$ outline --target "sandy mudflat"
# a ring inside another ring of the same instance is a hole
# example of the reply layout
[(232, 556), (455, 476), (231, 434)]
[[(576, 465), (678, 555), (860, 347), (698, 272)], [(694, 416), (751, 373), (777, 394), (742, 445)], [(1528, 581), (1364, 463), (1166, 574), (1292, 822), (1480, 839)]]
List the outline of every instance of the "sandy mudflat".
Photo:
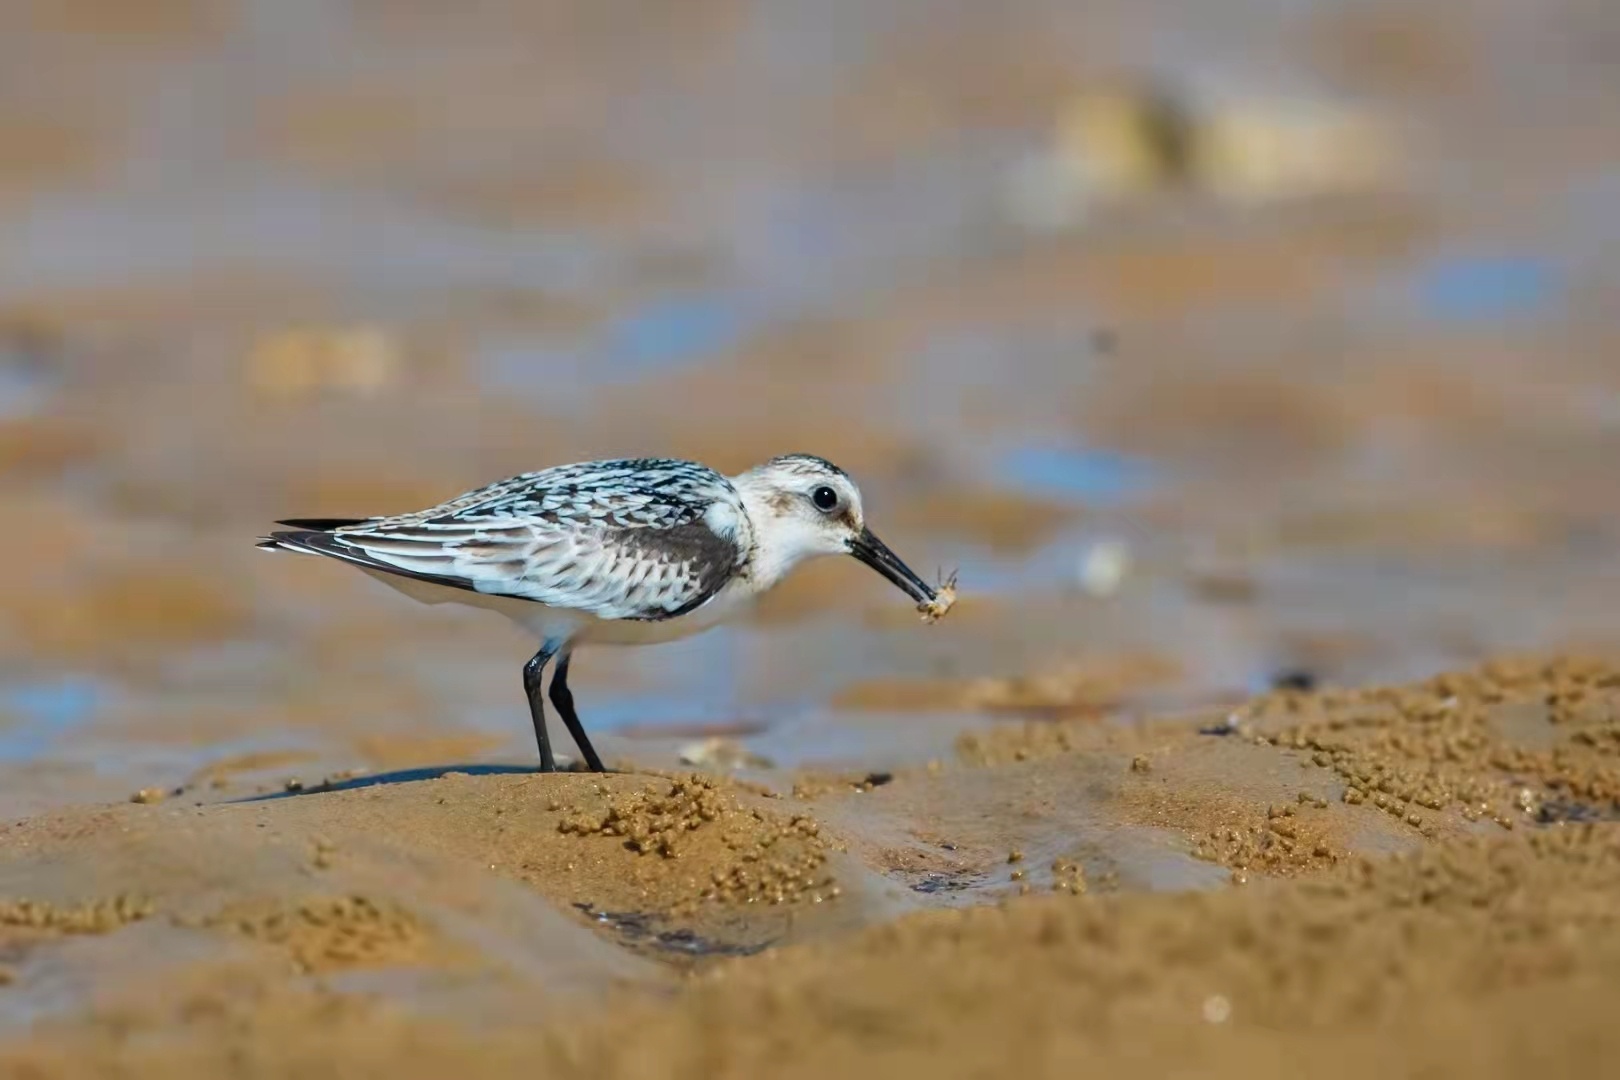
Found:
[[(1620, 32), (1613, 3), (1264, 3), (1230, 0), (957, 3), (688, 0), (303, 3), (276, 0), (6, 0), (0, 28), (0, 1079), (278, 1077), (1240, 1076), (1606, 1077), (1620, 1053), (1620, 363), (1619, 307)], [(339, 565), (254, 550), (276, 519), (408, 512), (512, 474), (587, 458), (672, 454), (733, 471), (794, 450), (827, 456), (859, 480), (868, 523), (925, 578), (960, 573), (950, 617), (925, 625), (906, 598), (850, 559), (805, 567), (734, 624), (653, 650), (582, 649), (570, 681), (610, 775), (539, 775), (519, 671), (535, 646), (493, 617), (419, 605)]]
[[(1216, 1075), (1359, 1075), (1378, 1067), (1454, 1076), (1516, 1076), (1533, 1064), (1574, 1076), (1619, 1047), (1611, 1020), (1620, 999), (1620, 667), (1560, 657), (1504, 662), (1411, 685), (1346, 692), (1277, 692), (1223, 716), (1111, 726), (1089, 721), (1038, 721), (962, 738), (956, 759), (883, 777), (805, 776), (773, 787), (691, 775), (465, 775), (241, 800), (231, 781), (153, 803), (66, 809), (9, 825), (1, 834), (0, 893), (29, 892), (0, 911), (0, 945), (12, 999), (82, 994), (83, 1007), (6, 1041), (1, 1059), (14, 1076), (174, 1075), (434, 1076), (453, 1068), (485, 1075), (647, 1076), (891, 1074), (1067, 1076), (1083, 1065), (1143, 1077), (1185, 1067)], [(1237, 721), (1230, 735), (1198, 733), (1218, 719)]]

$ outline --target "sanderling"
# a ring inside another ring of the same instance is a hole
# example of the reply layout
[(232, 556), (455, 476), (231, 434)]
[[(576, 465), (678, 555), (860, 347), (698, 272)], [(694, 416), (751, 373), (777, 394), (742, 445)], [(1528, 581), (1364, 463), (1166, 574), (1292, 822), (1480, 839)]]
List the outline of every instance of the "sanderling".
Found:
[(696, 462), (667, 459), (606, 460), (560, 466), (505, 479), (419, 512), (365, 519), (293, 519), (277, 522), (290, 528), (259, 539), (258, 547), (339, 558), (423, 603), (462, 603), (498, 611), (538, 637), (541, 645), (522, 670), (543, 773), (557, 769), (544, 719), (541, 683), (545, 665), (557, 659), (548, 694), (591, 770), (604, 771), (575, 711), (567, 681), (571, 652), (582, 643), (637, 645), (674, 640), (710, 628), (768, 589), (806, 558), (851, 554), (907, 593), (929, 620), (942, 616), (954, 597), (953, 582), (937, 590), (924, 582), (865, 526), (860, 491), (844, 470), (816, 456), (790, 453), (730, 478)]

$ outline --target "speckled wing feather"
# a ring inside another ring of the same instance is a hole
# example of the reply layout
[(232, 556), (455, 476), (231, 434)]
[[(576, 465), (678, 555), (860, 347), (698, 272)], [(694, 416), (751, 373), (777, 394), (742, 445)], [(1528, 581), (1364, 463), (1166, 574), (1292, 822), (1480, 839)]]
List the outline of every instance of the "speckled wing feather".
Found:
[(734, 537), (716, 534), (712, 520), (741, 520), (740, 497), (727, 479), (701, 464), (664, 459), (626, 459), (567, 465), (506, 479), (420, 512), (357, 522), (330, 530), (272, 534), (278, 545), (338, 558), (373, 569), (485, 594), (523, 599), (612, 619), (657, 620), (684, 614), (711, 598), (735, 573), (743, 556)]

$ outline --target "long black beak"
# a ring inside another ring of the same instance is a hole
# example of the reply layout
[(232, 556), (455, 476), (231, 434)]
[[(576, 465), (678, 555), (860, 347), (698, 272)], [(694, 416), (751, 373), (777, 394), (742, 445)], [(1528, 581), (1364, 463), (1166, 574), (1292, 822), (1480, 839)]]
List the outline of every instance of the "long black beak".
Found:
[(876, 536), (869, 529), (863, 528), (859, 536), (849, 541), (849, 549), (853, 556), (876, 571), (919, 603), (929, 603), (936, 599), (937, 593), (925, 583)]

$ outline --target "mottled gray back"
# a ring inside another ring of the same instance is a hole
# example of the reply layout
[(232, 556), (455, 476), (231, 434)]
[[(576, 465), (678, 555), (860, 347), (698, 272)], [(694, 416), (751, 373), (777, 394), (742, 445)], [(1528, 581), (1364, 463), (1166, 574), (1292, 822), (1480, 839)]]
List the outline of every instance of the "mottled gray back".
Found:
[(423, 511), (354, 523), (327, 531), (274, 534), (281, 544), (429, 582), (490, 595), (524, 599), (609, 619), (656, 620), (678, 616), (706, 602), (736, 573), (744, 554), (733, 540), (714, 534), (704, 516), (719, 502), (742, 514), (740, 497), (728, 479), (699, 463), (669, 459), (617, 459), (560, 466), (499, 481)]

